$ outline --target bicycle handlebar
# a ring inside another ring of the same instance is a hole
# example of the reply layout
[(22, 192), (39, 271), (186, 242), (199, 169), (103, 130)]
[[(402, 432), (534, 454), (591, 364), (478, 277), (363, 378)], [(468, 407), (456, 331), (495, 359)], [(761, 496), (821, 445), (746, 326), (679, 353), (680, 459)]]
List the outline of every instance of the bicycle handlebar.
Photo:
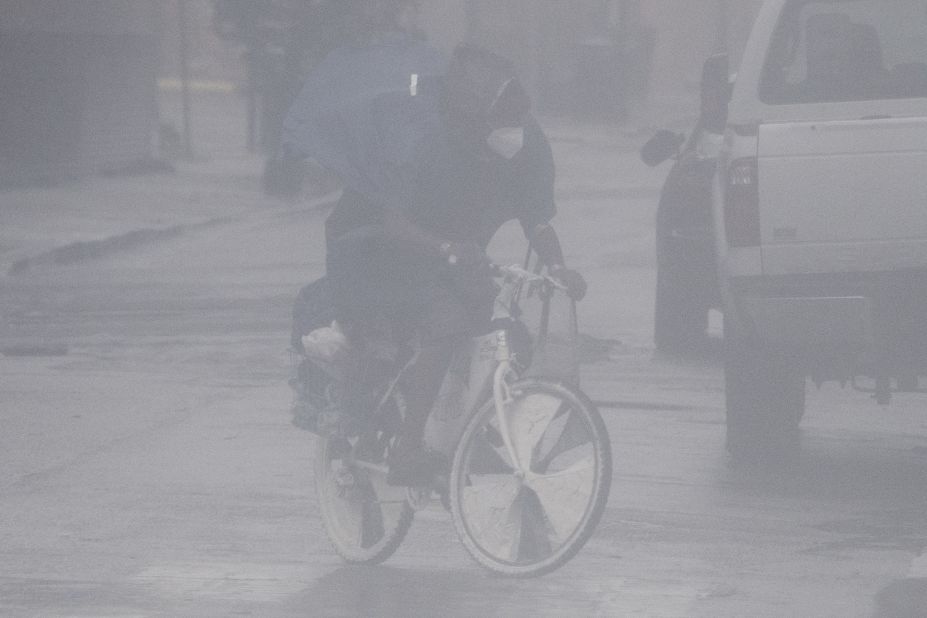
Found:
[(490, 270), (495, 277), (504, 278), (509, 278), (527, 282), (545, 282), (560, 290), (568, 290), (566, 286), (558, 280), (551, 276), (538, 274), (531, 272), (520, 266), (516, 265), (505, 266), (493, 263), (488, 264)]

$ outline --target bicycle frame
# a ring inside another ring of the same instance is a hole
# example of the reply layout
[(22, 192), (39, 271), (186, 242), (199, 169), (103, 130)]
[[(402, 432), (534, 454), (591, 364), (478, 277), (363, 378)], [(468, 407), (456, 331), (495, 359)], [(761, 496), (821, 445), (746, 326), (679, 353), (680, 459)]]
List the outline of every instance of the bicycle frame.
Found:
[[(476, 562), (497, 574), (514, 577), (536, 576), (555, 570), (574, 557), (592, 535), (604, 511), (611, 482), (611, 458), (607, 430), (593, 403), (568, 380), (543, 373), (554, 365), (545, 364), (532, 370), (538, 356), (529, 356), (531, 339), (518, 318), (533, 322), (532, 311), (522, 315), (518, 300), (538, 294), (542, 323), (550, 318), (556, 280), (516, 267), (496, 268), (496, 276), (502, 279), (492, 332), (467, 339), (457, 347), (425, 427), (425, 442), (431, 449), (446, 454), (449, 467), (432, 470), (431, 480), (416, 488), (388, 484), (391, 441), (407, 408), (401, 385), (403, 375), (414, 365), (418, 353), (389, 381), (369, 423), (359, 434), (323, 434), (316, 455), (315, 478), (321, 514), (334, 549), (351, 564), (378, 564), (389, 558), (404, 540), (416, 511), (426, 508), (436, 493), (450, 513), (458, 536)], [(569, 358), (557, 340), (562, 331), (541, 325), (541, 332), (554, 332), (551, 358)], [(570, 311), (575, 342), (575, 306), (565, 305)], [(535, 349), (545, 349), (546, 341), (536, 341)]]
[[(432, 449), (451, 458), (468, 421), (487, 401), (491, 401), (498, 414), (504, 442), (513, 462), (521, 466), (512, 443), (506, 409), (512, 398), (508, 385), (521, 377), (511, 348), (507, 330), (503, 328), (467, 339), (456, 349), (428, 418), (425, 430), (425, 442)], [(495, 302), (494, 321), (517, 322), (521, 312), (518, 301), (525, 295), (525, 287), (529, 285), (528, 296), (538, 290), (532, 286), (538, 286), (542, 289), (538, 295), (543, 303), (541, 335), (545, 333), (552, 290), (563, 287), (553, 279), (518, 266), (492, 266), (495, 275), (503, 281)], [(391, 398), (397, 398), (400, 409), (404, 406), (398, 386), (406, 372), (418, 359), (414, 352), (411, 358), (389, 383), (378, 400), (376, 411), (380, 412)]]
[[(456, 352), (426, 425), (426, 442), (431, 448), (451, 457), (467, 422), (487, 400), (491, 400), (498, 414), (504, 442), (513, 462), (518, 460), (510, 435), (506, 409), (511, 399), (509, 384), (520, 377), (513, 363), (514, 359), (506, 329), (499, 329), (488, 334), (472, 338)], [(495, 320), (513, 320), (518, 318), (518, 300), (526, 283), (533, 283), (561, 288), (559, 283), (548, 277), (530, 272), (518, 266), (497, 267), (493, 270), (504, 279), (502, 288), (497, 296)]]

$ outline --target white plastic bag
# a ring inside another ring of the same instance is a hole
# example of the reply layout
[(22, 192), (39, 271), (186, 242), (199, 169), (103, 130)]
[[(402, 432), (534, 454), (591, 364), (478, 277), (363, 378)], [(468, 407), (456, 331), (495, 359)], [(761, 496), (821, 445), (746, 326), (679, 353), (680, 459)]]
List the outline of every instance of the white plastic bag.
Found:
[(323, 365), (339, 365), (346, 356), (349, 345), (346, 337), (336, 320), (328, 327), (317, 329), (302, 337), (302, 342), (305, 353), (308, 358)]

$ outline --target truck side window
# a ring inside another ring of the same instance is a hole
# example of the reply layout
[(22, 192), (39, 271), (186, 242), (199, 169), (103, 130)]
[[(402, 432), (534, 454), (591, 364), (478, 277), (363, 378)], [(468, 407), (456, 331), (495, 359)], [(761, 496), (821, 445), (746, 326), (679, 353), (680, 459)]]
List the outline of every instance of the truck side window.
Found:
[(784, 12), (776, 31), (760, 85), (760, 99), (767, 104), (795, 104), (921, 97), (927, 97), (927, 4), (922, 0), (804, 0), (792, 3)]

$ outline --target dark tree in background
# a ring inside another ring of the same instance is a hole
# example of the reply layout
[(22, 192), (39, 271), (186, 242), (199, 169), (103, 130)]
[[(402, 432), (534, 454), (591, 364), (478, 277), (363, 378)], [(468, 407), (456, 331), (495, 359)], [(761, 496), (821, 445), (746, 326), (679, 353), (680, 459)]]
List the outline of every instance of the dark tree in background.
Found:
[[(265, 193), (272, 196), (292, 198), (300, 193), (308, 169), (305, 162), (286, 156), (280, 149), (283, 122), (290, 106), (297, 96), (308, 73), (329, 51), (343, 42), (346, 33), (345, 12), (349, 3), (342, 0), (215, 0), (215, 27), (220, 37), (239, 43), (245, 48), (244, 57), (247, 72), (248, 118), (248, 148), (252, 151), (260, 150), (267, 155), (262, 182)], [(327, 184), (318, 178), (316, 184)]]
[(282, 124), (287, 110), (298, 92), (307, 73), (329, 50), (336, 46), (343, 36), (343, 2), (328, 0), (214, 0), (215, 28), (221, 38), (239, 43), (245, 48), (244, 57), (247, 71), (249, 120), (248, 147), (252, 150), (262, 149), (266, 153), (273, 155), (279, 147)]

